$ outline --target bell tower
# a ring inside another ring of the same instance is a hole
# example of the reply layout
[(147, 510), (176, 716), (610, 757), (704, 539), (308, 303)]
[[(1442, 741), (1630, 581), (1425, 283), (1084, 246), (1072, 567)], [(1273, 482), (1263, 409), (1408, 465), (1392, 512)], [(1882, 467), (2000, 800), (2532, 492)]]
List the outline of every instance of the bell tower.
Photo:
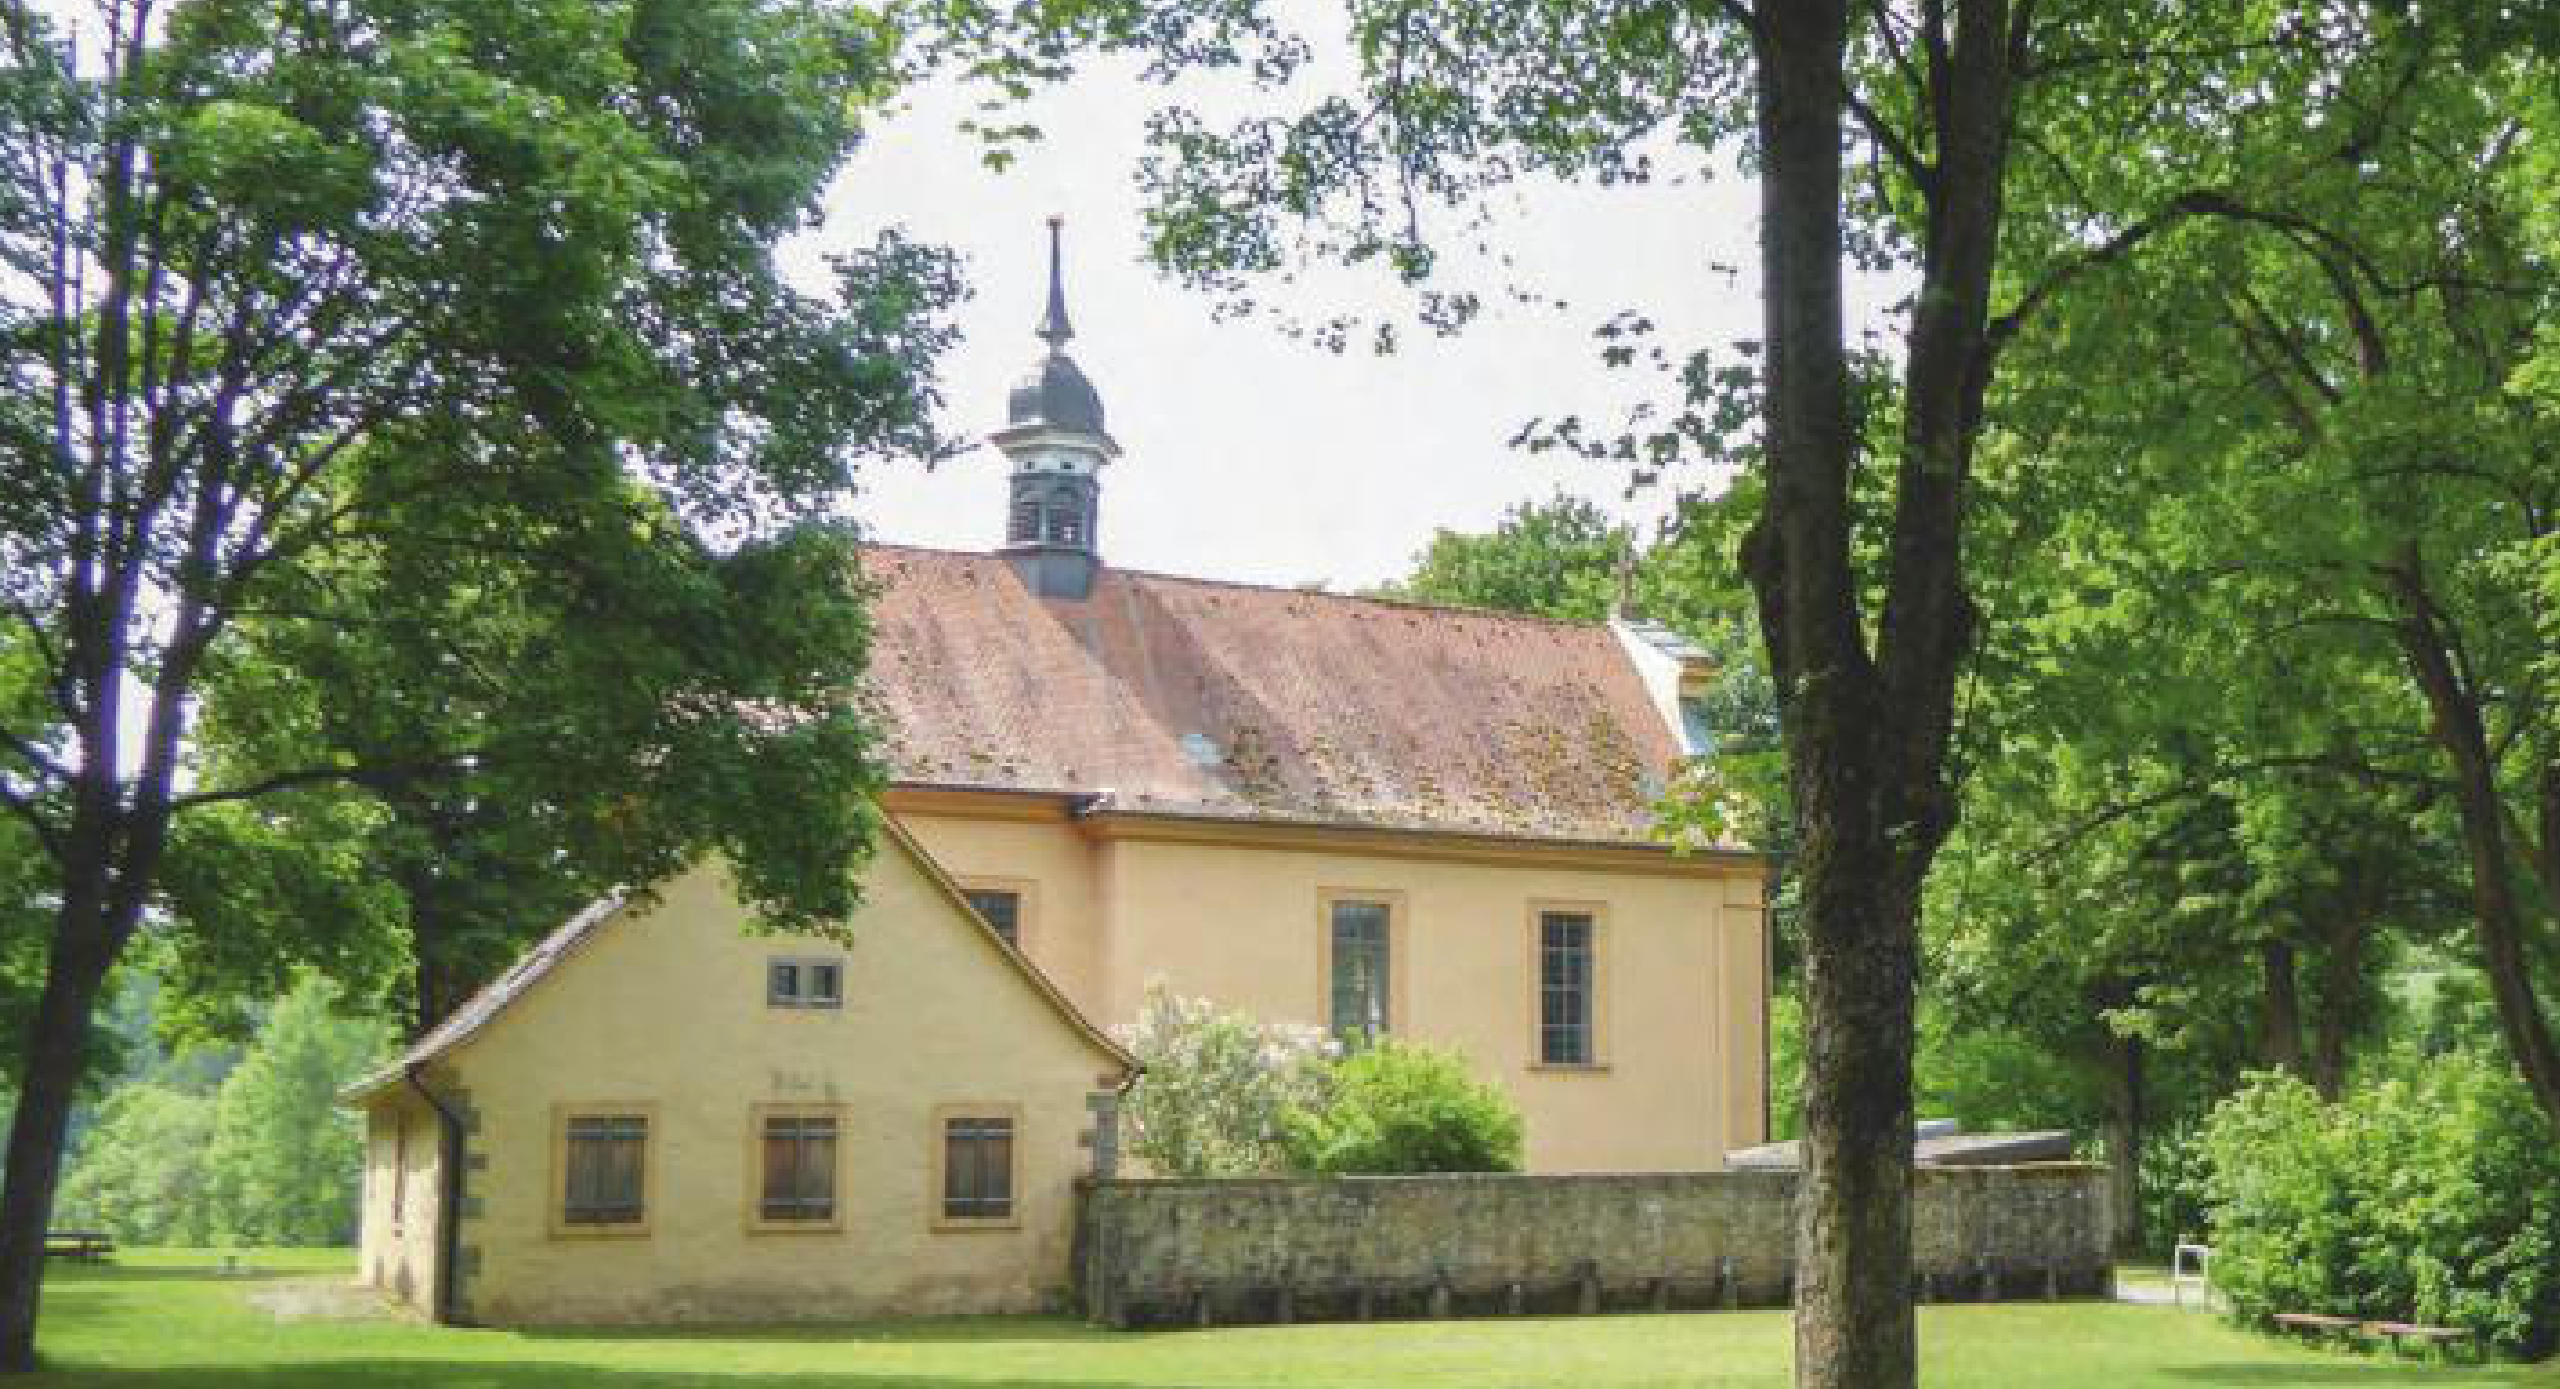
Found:
[(1067, 311), (1062, 276), (1062, 218), (1049, 218), (1049, 282), (1045, 313), (1036, 331), (1047, 347), (1044, 356), (1009, 394), (1007, 427), (991, 438), (1012, 463), (1003, 553), (1024, 583), (1041, 597), (1084, 599), (1100, 564), (1097, 541), (1100, 468), (1118, 455), (1118, 447), (1105, 430), (1103, 405), (1095, 388), (1064, 350), (1073, 333)]

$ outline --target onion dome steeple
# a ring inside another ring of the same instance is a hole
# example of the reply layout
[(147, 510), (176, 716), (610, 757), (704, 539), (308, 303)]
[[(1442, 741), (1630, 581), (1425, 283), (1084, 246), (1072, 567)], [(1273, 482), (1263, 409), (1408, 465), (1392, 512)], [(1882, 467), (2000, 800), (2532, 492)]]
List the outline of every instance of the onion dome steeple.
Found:
[(1050, 262), (1046, 310), (1035, 333), (1048, 345), (1043, 358), (1009, 394), (1007, 427), (991, 439), (1013, 461), (1004, 552), (1027, 584), (1043, 597), (1084, 598), (1099, 563), (1096, 545), (1100, 467), (1118, 455), (1118, 447), (1105, 430), (1103, 408), (1098, 392), (1063, 348), (1073, 335), (1062, 286), (1062, 218), (1048, 219)]

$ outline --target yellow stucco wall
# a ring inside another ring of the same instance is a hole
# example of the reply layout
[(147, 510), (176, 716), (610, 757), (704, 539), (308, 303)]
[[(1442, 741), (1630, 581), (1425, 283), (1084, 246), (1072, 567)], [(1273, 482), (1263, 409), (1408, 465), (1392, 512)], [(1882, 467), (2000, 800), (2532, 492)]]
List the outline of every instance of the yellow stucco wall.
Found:
[[(1600, 867), (1555, 856), (1435, 853), (1428, 838), (1378, 838), (1371, 846), (1290, 847), (1242, 828), (1231, 841), (1097, 831), (1074, 820), (983, 819), (946, 797), (927, 810), (908, 805), (899, 819), (955, 877), (1037, 881), (1036, 917), (1024, 926), (1025, 950), (1061, 981), (1086, 1015), (1115, 1026), (1132, 1020), (1151, 981), (1268, 1020), (1322, 1022), (1328, 1008), (1323, 967), (1325, 894), (1380, 895), (1398, 906), (1390, 970), (1398, 1036), (1456, 1050), (1517, 1101), (1527, 1122), (1527, 1166), (1538, 1173), (1720, 1169), (1725, 1151), (1764, 1140), (1766, 945), (1759, 865), (1748, 860)], [(1600, 1066), (1568, 1069), (1536, 1066), (1533, 925), (1538, 904), (1591, 908), (1602, 922), (1598, 993)]]
[[(460, 1234), (466, 1315), (493, 1324), (693, 1320), (769, 1320), (1041, 1309), (1061, 1302), (1067, 1280), (1073, 1180), (1087, 1169), (1088, 1094), (1118, 1079), (1118, 1062), (1074, 1026), (896, 842), (885, 841), (869, 869), (852, 945), (751, 935), (722, 873), (706, 866), (668, 884), (656, 905), (610, 920), (495, 1021), (434, 1068), (478, 1116)], [(641, 1109), (651, 1117), (646, 1233), (556, 1234), (556, 1126), (563, 1105)], [(751, 1140), (757, 1105), (838, 1106), (840, 1229), (770, 1233), (750, 1229), (758, 1172)], [(938, 1106), (1008, 1106), (1017, 1113), (1017, 1220), (1006, 1229), (936, 1229)], [(775, 1009), (765, 1002), (765, 965), (777, 954), (845, 957), (842, 1009)], [(378, 1237), (368, 1201), (367, 1251)]]
[(414, 1311), (433, 1312), (438, 1209), (441, 1203), (440, 1131), (434, 1116), (415, 1095), (397, 1091), (377, 1101), (366, 1113), (366, 1156), (361, 1201), (359, 1271), (361, 1279)]
[(1089, 845), (1053, 821), (944, 818), (933, 820), (933, 840), (924, 845), (938, 863), (965, 888), (988, 887), (1021, 891), (1025, 897), (1019, 937), (1022, 949), (1090, 1017), (1101, 1018), (1093, 1003), (1106, 996), (1100, 933), (1092, 927), (1105, 917)]

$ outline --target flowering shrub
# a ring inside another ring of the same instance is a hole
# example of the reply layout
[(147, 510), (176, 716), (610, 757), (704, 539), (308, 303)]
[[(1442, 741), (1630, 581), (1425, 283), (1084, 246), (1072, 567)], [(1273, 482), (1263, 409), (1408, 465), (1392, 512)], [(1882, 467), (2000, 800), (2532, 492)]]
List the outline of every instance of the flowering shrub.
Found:
[(1281, 1171), (1285, 1165), (1282, 1135), (1286, 1115), (1321, 1099), (1333, 1046), (1321, 1028), (1263, 1022), (1220, 1011), (1208, 1000), (1176, 998), (1159, 984), (1150, 986), (1136, 1024), (1114, 1030), (1146, 1069), (1121, 1111), (1126, 1149), (1156, 1175), (1183, 1177), (1259, 1175)]

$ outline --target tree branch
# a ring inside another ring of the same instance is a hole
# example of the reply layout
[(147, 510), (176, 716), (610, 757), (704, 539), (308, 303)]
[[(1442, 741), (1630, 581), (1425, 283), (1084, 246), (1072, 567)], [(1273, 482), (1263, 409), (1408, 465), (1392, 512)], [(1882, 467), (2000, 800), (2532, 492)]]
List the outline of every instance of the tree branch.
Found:
[(0, 728), (0, 742), (45, 777), (66, 783), (73, 779), (69, 770), (42, 750), (37, 744), (15, 733)]
[(2121, 259), (2145, 241), (2207, 211), (2219, 195), (2197, 189), (2179, 197), (2078, 256), (2054, 268), (2026, 291), (2010, 311), (1993, 319), (1985, 333), (1985, 356), (1996, 356), (2051, 299), (2084, 274)]
[(44, 816), (33, 798), (0, 782), (0, 805), (27, 825), (49, 857), (59, 860), (63, 857), (63, 844), (57, 829)]
[(336, 766), (304, 768), (277, 774), (236, 786), (179, 795), (170, 802), (173, 813), (214, 804), (250, 800), (289, 790), (326, 785), (344, 785), (379, 791), (406, 780), (458, 770), (467, 760), (459, 757), (447, 761), (399, 766)]
[(2307, 755), (2289, 754), (2242, 760), (2213, 768), (2177, 785), (2112, 805), (2061, 831), (2030, 852), (2021, 863), (2031, 868), (2042, 864), (2108, 824), (2193, 797), (2199, 797), (2233, 779), (2266, 771), (2321, 771), (2365, 781), (2437, 791), (2446, 783), (2444, 778), (2377, 765), (2337, 755)]

